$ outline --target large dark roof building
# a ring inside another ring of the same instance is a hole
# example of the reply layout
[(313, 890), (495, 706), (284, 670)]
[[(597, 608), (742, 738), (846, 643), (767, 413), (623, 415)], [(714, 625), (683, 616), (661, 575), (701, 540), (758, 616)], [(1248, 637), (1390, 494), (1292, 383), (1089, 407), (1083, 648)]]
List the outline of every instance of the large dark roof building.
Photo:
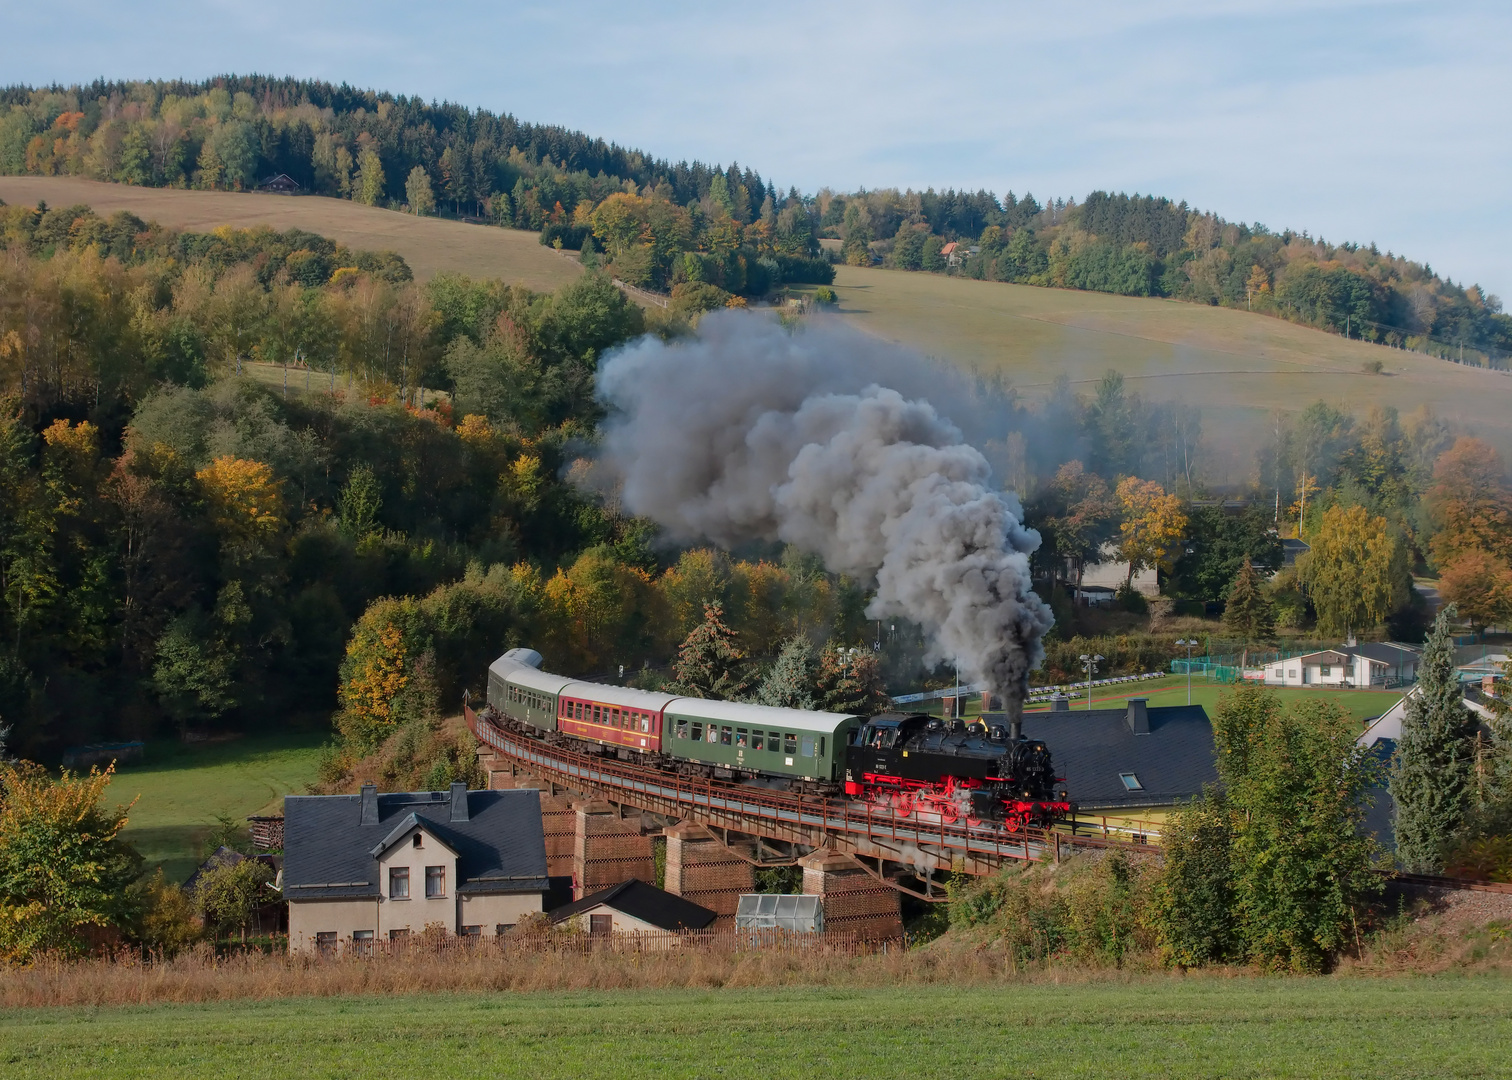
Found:
[(1048, 745), (1059, 776), (1065, 777), (1069, 796), (1081, 809), (1132, 809), (1167, 807), (1199, 794), (1204, 785), (1217, 782), (1216, 755), (1211, 722), (1201, 705), (1148, 708), (1146, 699), (1134, 698), (1122, 709), (1068, 710), (1024, 713), (1024, 734)]
[(382, 794), (367, 784), (359, 795), (289, 797), (285, 799), (283, 893), (290, 906), (290, 949), (295, 950), (397, 938), (438, 922), (453, 933), (485, 936), (503, 932), (526, 913), (542, 911), (542, 897), (549, 887), (539, 796), (534, 790), (469, 791), (459, 782), (448, 791)]

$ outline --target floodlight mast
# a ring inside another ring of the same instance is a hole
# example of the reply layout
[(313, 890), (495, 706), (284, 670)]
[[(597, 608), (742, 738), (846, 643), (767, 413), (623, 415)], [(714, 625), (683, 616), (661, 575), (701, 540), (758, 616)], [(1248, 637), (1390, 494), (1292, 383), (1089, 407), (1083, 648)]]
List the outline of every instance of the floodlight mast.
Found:
[(1081, 654), (1079, 658), (1082, 662), (1082, 666), (1087, 675), (1087, 687), (1088, 691), (1087, 712), (1092, 710), (1092, 691), (1093, 677), (1098, 669), (1098, 663), (1105, 659), (1099, 654)]

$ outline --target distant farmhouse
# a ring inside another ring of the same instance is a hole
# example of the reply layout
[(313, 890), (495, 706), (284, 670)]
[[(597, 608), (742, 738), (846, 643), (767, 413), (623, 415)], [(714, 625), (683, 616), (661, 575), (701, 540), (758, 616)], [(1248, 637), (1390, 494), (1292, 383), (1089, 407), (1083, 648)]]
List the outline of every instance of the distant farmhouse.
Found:
[(297, 194), (302, 190), (300, 184), (285, 174), (281, 173), (260, 182), (257, 186), (256, 190), (269, 193), (291, 195)]
[(364, 785), (359, 795), (289, 797), (285, 799), (283, 893), (289, 908), (289, 949), (294, 953), (370, 947), (374, 940), (398, 940), (436, 924), (455, 935), (489, 937), (505, 933), (527, 914), (542, 911), (549, 884), (539, 795), (535, 790), (471, 791), (457, 782), (446, 792), (378, 794), (375, 785)]
[(1401, 686), (1414, 682), (1421, 651), (1413, 646), (1395, 643), (1367, 643), (1360, 645), (1353, 644), (1274, 661), (1263, 666), (1263, 682), (1272, 686), (1330, 686), (1355, 688)]

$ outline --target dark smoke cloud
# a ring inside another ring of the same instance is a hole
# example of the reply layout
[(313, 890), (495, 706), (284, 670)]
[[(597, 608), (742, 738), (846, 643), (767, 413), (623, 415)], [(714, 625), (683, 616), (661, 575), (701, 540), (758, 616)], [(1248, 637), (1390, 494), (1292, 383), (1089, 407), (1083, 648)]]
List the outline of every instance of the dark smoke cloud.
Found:
[(599, 375), (599, 395), (609, 408), (601, 464), (621, 483), (626, 509), (655, 520), (676, 539), (732, 545), (755, 538), (782, 540), (819, 555), (831, 571), (876, 581), (876, 595), (866, 614), (871, 618), (906, 617), (925, 627), (933, 646), (929, 661), (959, 659), (963, 673), (1016, 695), (1042, 656), (1041, 638), (1053, 622), (1050, 610), (1033, 591), (1028, 558), (1041, 539), (1024, 525), (1016, 496), (993, 489), (988, 462), (942, 411), (954, 406), (978, 421), (982, 402), (969, 383), (950, 369), (837, 324), (818, 324), (791, 334), (769, 317), (731, 312), (704, 318), (695, 339), (670, 344), (647, 338), (609, 357)]

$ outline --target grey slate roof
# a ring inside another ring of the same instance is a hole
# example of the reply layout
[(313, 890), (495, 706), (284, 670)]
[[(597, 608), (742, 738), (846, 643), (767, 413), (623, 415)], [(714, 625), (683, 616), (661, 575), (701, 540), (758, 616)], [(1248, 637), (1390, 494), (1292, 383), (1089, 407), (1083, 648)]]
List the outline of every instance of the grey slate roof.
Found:
[[(1166, 806), (1199, 795), (1204, 784), (1217, 783), (1216, 756), (1211, 722), (1201, 705), (1148, 707), (1150, 734), (1134, 735), (1125, 708), (1024, 713), (1024, 735), (1047, 743), (1058, 776), (1065, 778), (1070, 799), (1083, 809)], [(1119, 776), (1133, 772), (1143, 789), (1128, 791)]]
[(551, 911), (550, 918), (553, 923), (558, 923), (601, 905), (610, 907), (632, 917), (667, 931), (704, 929), (718, 917), (716, 912), (637, 879), (632, 878), (626, 882)]
[(377, 855), (419, 824), (456, 853), (459, 894), (545, 892), (549, 887), (539, 796), (534, 790), (467, 791), (468, 821), (450, 821), (451, 795), (447, 792), (377, 794), (377, 822), (361, 824), (361, 795), (291, 796), (285, 799), (285, 845), (283, 889), (286, 900), (377, 898), (380, 894)]

